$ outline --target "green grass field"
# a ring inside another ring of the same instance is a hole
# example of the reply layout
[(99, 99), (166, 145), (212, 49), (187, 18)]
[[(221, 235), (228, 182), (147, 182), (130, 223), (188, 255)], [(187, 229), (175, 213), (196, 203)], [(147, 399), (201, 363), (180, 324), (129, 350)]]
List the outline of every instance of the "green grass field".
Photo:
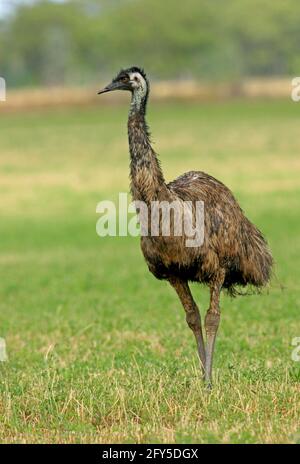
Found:
[[(0, 171), (0, 336), (6, 339), (8, 361), (0, 363), (0, 442), (48, 442), (73, 443), (143, 442), (212, 443), (292, 443), (300, 441), (300, 363), (291, 360), (293, 337), (300, 337), (300, 298), (299, 275), (300, 249), (300, 140), (299, 136), (300, 104), (289, 102), (240, 102), (216, 104), (151, 105), (148, 118), (167, 181), (190, 169), (206, 171), (226, 183), (234, 192), (249, 218), (257, 224), (267, 236), (276, 261), (276, 274), (269, 289), (262, 294), (234, 299), (222, 295), (222, 316), (215, 356), (215, 384), (211, 395), (204, 389), (198, 375), (198, 363), (193, 336), (186, 324), (183, 310), (174, 292), (166, 283), (157, 281), (148, 271), (141, 254), (137, 237), (99, 238), (95, 232), (97, 203), (104, 199), (116, 200), (119, 192), (128, 192), (127, 107), (101, 107), (100, 99), (98, 108), (0, 114), (1, 138)], [(194, 284), (192, 288), (203, 315), (208, 306), (208, 290)]]

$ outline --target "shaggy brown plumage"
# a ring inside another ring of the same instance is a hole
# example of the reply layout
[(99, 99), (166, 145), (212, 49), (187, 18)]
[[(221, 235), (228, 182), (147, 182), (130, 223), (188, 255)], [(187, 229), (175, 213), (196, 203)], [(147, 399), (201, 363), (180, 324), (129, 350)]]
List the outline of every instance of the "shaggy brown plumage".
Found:
[[(168, 184), (166, 184), (157, 156), (151, 146), (148, 128), (145, 119), (146, 106), (149, 92), (149, 83), (143, 70), (136, 67), (121, 71), (111, 84), (99, 93), (117, 89), (132, 91), (132, 100), (128, 123), (129, 146), (131, 159), (130, 168), (132, 197), (136, 201), (143, 201), (150, 207), (152, 201), (180, 202), (189, 201), (194, 205), (199, 200), (204, 201), (204, 243), (198, 247), (186, 247), (186, 235), (174, 236), (174, 217), (170, 236), (150, 236), (151, 214), (146, 217), (149, 235), (141, 237), (141, 248), (150, 271), (159, 279), (167, 279), (175, 289), (185, 309), (187, 321), (196, 338), (200, 360), (207, 382), (211, 382), (212, 359), (215, 340), (220, 318), (219, 297), (222, 288), (227, 289), (234, 297), (238, 292), (237, 287), (250, 285), (259, 288), (265, 286), (270, 279), (272, 264), (272, 257), (265, 240), (260, 231), (247, 219), (230, 190), (222, 183), (206, 173), (197, 171), (187, 172)], [(205, 348), (199, 311), (188, 286), (188, 280), (208, 284), (211, 294), (211, 301), (205, 320), (207, 343)]]

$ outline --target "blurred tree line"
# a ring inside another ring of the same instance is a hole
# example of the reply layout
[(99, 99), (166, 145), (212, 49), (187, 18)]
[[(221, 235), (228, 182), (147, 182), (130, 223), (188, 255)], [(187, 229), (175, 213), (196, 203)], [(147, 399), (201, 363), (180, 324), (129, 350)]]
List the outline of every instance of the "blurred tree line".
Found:
[(0, 74), (13, 86), (53, 84), (78, 84), (108, 78), (122, 66), (135, 65), (144, 66), (154, 78), (178, 79), (191, 77), (223, 80), (238, 79), (243, 76), (300, 75), (300, 57), (298, 51), (300, 44), (300, 30), (299, 26), (300, 0), (185, 0), (181, 2), (173, 0), (87, 0), (59, 1), (41, 0), (29, 4), (16, 6), (13, 13), (3, 18), (0, 23)]

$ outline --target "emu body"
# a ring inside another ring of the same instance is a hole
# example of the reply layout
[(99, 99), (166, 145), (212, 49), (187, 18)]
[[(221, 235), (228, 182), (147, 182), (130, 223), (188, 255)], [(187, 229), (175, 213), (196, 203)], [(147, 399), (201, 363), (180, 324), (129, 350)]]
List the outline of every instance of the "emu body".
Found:
[[(172, 233), (168, 236), (142, 236), (141, 241), (141, 248), (149, 269), (156, 278), (167, 280), (176, 291), (185, 310), (187, 323), (195, 335), (201, 367), (206, 381), (211, 384), (212, 363), (215, 341), (220, 319), (220, 310), (219, 303), (221, 290), (226, 289), (233, 297), (238, 293), (237, 287), (251, 285), (259, 288), (266, 285), (270, 279), (272, 264), (272, 257), (266, 242), (261, 233), (245, 216), (238, 203), (231, 192), (225, 185), (206, 173), (197, 171), (187, 172), (168, 184), (166, 183), (156, 154), (151, 145), (148, 128), (145, 120), (146, 108), (149, 92), (149, 82), (143, 70), (135, 67), (120, 71), (118, 75), (101, 93), (119, 89), (131, 91), (132, 97), (128, 121), (128, 133), (130, 156), (131, 193), (134, 201), (144, 201), (150, 208), (153, 201), (178, 202), (190, 201), (193, 205), (198, 201), (204, 201), (204, 243), (198, 247), (186, 247), (186, 235), (176, 236)], [(203, 337), (200, 314), (188, 285), (189, 280), (205, 284), (210, 288), (210, 304), (205, 319), (206, 345)]]

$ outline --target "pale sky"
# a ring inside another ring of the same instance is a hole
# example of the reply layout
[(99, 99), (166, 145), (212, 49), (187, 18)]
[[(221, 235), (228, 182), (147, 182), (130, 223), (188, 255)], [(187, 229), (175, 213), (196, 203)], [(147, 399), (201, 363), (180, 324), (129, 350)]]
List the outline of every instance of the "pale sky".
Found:
[(0, 16), (1, 18), (11, 11), (16, 5), (20, 4), (24, 3), (22, 4), (30, 3), (30, 1), (26, 0), (0, 0)]
[[(5, 17), (5, 15), (12, 11), (16, 5), (22, 4), (26, 4), (35, 3), (33, 2), (37, 0), (0, 0), (0, 19), (4, 17)], [(58, 3), (66, 0), (50, 0)]]

